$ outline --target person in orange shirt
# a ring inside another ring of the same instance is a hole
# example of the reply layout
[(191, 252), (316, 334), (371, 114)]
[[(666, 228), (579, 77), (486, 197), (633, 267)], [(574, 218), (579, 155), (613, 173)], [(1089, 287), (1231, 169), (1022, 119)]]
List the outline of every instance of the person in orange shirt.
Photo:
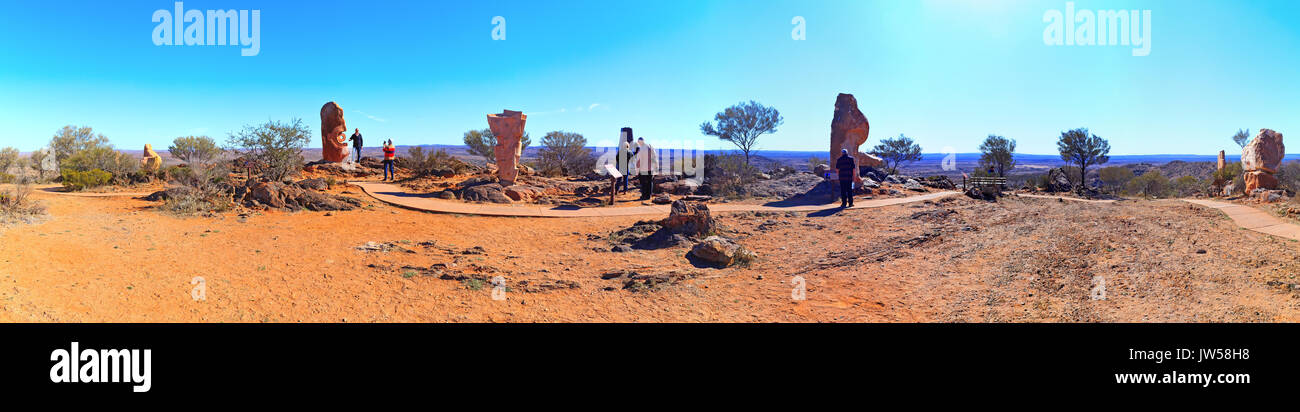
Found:
[(384, 181), (395, 180), (395, 174), (393, 169), (393, 165), (395, 160), (396, 149), (390, 138), (385, 143), (382, 148), (384, 156), (383, 164), (384, 168)]

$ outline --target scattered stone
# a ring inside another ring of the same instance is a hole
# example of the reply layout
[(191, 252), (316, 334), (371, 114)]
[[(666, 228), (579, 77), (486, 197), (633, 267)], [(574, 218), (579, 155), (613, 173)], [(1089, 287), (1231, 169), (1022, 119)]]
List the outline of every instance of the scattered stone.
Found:
[(702, 203), (688, 202), (679, 200), (672, 203), (670, 215), (658, 223), (673, 233), (695, 236), (701, 236), (713, 233), (716, 229), (716, 222), (711, 216), (708, 206)]
[(903, 185), (905, 189), (909, 190), (923, 192), (927, 190), (918, 182), (914, 179), (908, 179)]
[(319, 190), (317, 191), (326, 190), (329, 188), (328, 182), (323, 178), (315, 178), (311, 179), (305, 179), (300, 181), (296, 183), (297, 186), (304, 189)]
[(657, 204), (669, 204), (673, 202), (671, 198), (668, 194), (658, 194), (652, 199), (652, 203)]
[(462, 200), (472, 202), (507, 203), (514, 203), (504, 192), (502, 187), (498, 185), (485, 184), (481, 184), (464, 188), (459, 195)]
[(634, 250), (630, 247), (625, 245), (616, 245), (610, 249), (613, 252), (623, 253), (627, 252), (631, 252)]

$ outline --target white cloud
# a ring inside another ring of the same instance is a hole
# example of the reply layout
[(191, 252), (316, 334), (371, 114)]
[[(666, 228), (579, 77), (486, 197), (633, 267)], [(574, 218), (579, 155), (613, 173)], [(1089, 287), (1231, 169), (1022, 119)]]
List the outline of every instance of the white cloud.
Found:
[(378, 122), (383, 123), (387, 121), (387, 119), (382, 118), (372, 115), (369, 114), (365, 112), (358, 110), (357, 112), (363, 115), (371, 120)]

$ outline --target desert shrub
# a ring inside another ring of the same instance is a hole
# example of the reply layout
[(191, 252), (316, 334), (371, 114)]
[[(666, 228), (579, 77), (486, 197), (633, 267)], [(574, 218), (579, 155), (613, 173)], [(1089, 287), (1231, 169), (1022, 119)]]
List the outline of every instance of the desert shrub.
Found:
[(1118, 166), (1111, 166), (1098, 169), (1098, 175), (1107, 190), (1108, 189), (1112, 192), (1116, 192), (1123, 188), (1130, 180), (1134, 178), (1134, 174), (1131, 169)]
[(221, 212), (231, 209), (235, 203), (229, 195), (216, 190), (190, 190), (178, 192), (167, 198), (161, 208), (163, 211), (178, 215), (190, 215), (215, 212)]
[(756, 168), (745, 161), (744, 157), (739, 154), (724, 154), (720, 155), (705, 155), (705, 177), (712, 188), (714, 193), (718, 195), (732, 198), (743, 197), (746, 192), (745, 187), (755, 182), (758, 172)]
[(87, 171), (80, 171), (72, 169), (66, 169), (61, 172), (63, 187), (69, 191), (79, 191), (109, 184), (112, 179), (112, 175), (108, 172), (98, 169), (94, 169)]
[(12, 187), (6, 188), (0, 191), (0, 223), (5, 223), (21, 221), (28, 221), (33, 217), (41, 215), (45, 213), (44, 206), (30, 198), (32, 190), (29, 184), (24, 181), (20, 181)]
[(0, 172), (0, 184), (5, 184), (12, 183), (16, 180), (16, 176), (6, 173)]
[(281, 181), (298, 173), (303, 165), (302, 149), (310, 140), (312, 136), (311, 130), (302, 124), (301, 119), (294, 119), (287, 123), (271, 121), (255, 126), (251, 125), (245, 126), (243, 130), (229, 135), (227, 149), (243, 157), (256, 167), (257, 174), (271, 181)]
[[(1226, 163), (1224, 170), (1215, 170), (1211, 175), (1211, 179), (1223, 182), (1232, 182), (1235, 186), (1234, 191), (1240, 191), (1244, 189), (1244, 183), (1243, 168), (1241, 162)], [(1216, 194), (1221, 193), (1222, 187), (1215, 187)]]
[(1147, 197), (1164, 197), (1170, 194), (1172, 187), (1169, 179), (1162, 174), (1158, 169), (1153, 169), (1129, 181), (1127, 186), (1129, 194), (1140, 195)]
[(41, 149), (32, 152), (27, 163), (28, 167), (35, 176), (34, 182), (47, 182), (51, 177), (51, 173), (57, 170), (57, 163), (50, 151)]
[(132, 183), (132, 175), (140, 169), (138, 159), (133, 156), (115, 150), (112, 146), (107, 145), (82, 150), (72, 153), (60, 163), (61, 169), (83, 172), (98, 170), (109, 173), (111, 183), (120, 184)]
[(1205, 191), (1205, 186), (1201, 180), (1193, 176), (1182, 176), (1172, 181), (1172, 190), (1173, 194), (1179, 197), (1189, 197), (1199, 192)]
[(814, 155), (808, 159), (808, 170), (811, 171), (815, 170), (819, 165), (828, 165), (827, 161), (823, 158)]
[(206, 136), (187, 136), (175, 138), (168, 150), (171, 155), (189, 164), (203, 163), (204, 164), (211, 163), (219, 159), (222, 155), (224, 151), (217, 144), (214, 140)]
[(423, 147), (416, 146), (409, 149), (404, 156), (397, 160), (397, 166), (412, 170), (418, 176), (440, 175), (448, 173), (457, 174), (462, 174), (468, 169), (468, 165), (447, 153), (445, 149), (438, 149), (426, 154)]
[(540, 167), (539, 172), (548, 175), (579, 175), (594, 171), (596, 160), (591, 149), (586, 147), (587, 141), (581, 134), (577, 133), (558, 131), (553, 131), (546, 134), (541, 141), (542, 147), (539, 152), (538, 163)]

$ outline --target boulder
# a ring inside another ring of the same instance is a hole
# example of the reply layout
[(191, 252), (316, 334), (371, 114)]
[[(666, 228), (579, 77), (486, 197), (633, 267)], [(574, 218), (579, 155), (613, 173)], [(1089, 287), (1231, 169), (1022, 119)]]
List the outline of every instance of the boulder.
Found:
[(827, 165), (820, 164), (813, 168), (812, 173), (817, 176), (822, 177), (827, 177), (827, 174), (830, 169)]
[(1236, 188), (1234, 183), (1227, 183), (1223, 188), (1222, 195), (1226, 197), (1231, 197)]
[(909, 179), (903, 184), (904, 189), (921, 192), (926, 191), (925, 187), (920, 184), (917, 180), (913, 179)]
[(716, 228), (716, 223), (712, 217), (707, 205), (703, 203), (689, 202), (678, 200), (672, 203), (669, 216), (658, 223), (673, 233), (695, 236), (703, 236), (713, 233)]
[(502, 189), (503, 194), (514, 201), (529, 202), (544, 194), (543, 189), (531, 186), (521, 185), (511, 185)]
[(1052, 192), (1069, 192), (1073, 187), (1069, 177), (1064, 169), (1060, 168), (1054, 168), (1049, 170), (1047, 175), (1048, 179), (1048, 190)]
[(841, 93), (837, 96), (831, 128), (829, 159), (839, 159), (842, 149), (846, 149), (857, 159), (859, 166), (882, 167), (884, 162), (877, 156), (859, 152), (858, 148), (867, 141), (870, 127), (868, 120), (858, 108), (855, 97), (851, 94)]
[(1257, 189), (1276, 189), (1279, 183), (1276, 177), (1271, 173), (1261, 170), (1247, 172), (1244, 174), (1245, 188), (1245, 193), (1252, 193)]
[(347, 177), (366, 177), (380, 174), (382, 171), (367, 167), (363, 164), (347, 162), (333, 162), (326, 160), (321, 160), (308, 163), (304, 166), (304, 171), (319, 173), (323, 173), (336, 176)]
[(299, 187), (304, 189), (319, 190), (327, 190), (329, 186), (328, 182), (323, 178), (314, 178), (310, 179), (305, 179), (295, 183)]
[(657, 204), (669, 204), (673, 202), (670, 196), (667, 194), (660, 193), (662, 194), (655, 195), (652, 200), (652, 203)]
[(294, 210), (305, 209), (315, 211), (331, 211), (352, 210), (362, 205), (359, 200), (346, 197), (329, 195), (313, 191), (305, 190), (294, 186), (276, 182), (260, 182), (249, 189), (246, 196), (247, 200), (272, 208)]
[(196, 193), (195, 190), (187, 186), (177, 186), (173, 187), (170, 187), (164, 190), (153, 192), (152, 194), (145, 196), (141, 199), (149, 201), (163, 201), (174, 198), (182, 197)]
[(322, 140), (322, 158), (329, 162), (342, 162), (347, 159), (349, 150), (348, 143), (344, 135), (347, 130), (343, 112), (340, 106), (332, 101), (324, 104), (320, 111)]
[(1263, 129), (1242, 149), (1242, 160), (1243, 170), (1247, 172), (1256, 171), (1264, 171), (1271, 174), (1276, 173), (1284, 155), (1284, 147), (1282, 134), (1269, 129)]
[(756, 256), (750, 251), (728, 239), (717, 236), (709, 236), (692, 248), (690, 254), (696, 258), (715, 266), (724, 268), (739, 263), (753, 260)]
[(1286, 192), (1283, 190), (1256, 189), (1248, 193), (1257, 200), (1270, 203), (1280, 201), (1286, 198)]
[(513, 185), (519, 173), (518, 167), (522, 149), (521, 140), (525, 127), (527, 116), (521, 112), (509, 110), (504, 110), (499, 114), (488, 114), (487, 118), (490, 129), (496, 138), (496, 145), (494, 149), (495, 162), (497, 167), (497, 175), (504, 186)]
[(471, 186), (464, 189), (459, 193), (459, 197), (463, 200), (473, 202), (506, 203), (512, 203), (512, 201), (504, 192), (503, 188), (498, 185), (484, 184)]
[(157, 172), (162, 167), (162, 158), (152, 149), (151, 144), (145, 144), (142, 156), (140, 170), (147, 172)]
[(444, 190), (437, 192), (434, 196), (441, 199), (453, 200), (457, 200), (456, 192), (449, 190)]

